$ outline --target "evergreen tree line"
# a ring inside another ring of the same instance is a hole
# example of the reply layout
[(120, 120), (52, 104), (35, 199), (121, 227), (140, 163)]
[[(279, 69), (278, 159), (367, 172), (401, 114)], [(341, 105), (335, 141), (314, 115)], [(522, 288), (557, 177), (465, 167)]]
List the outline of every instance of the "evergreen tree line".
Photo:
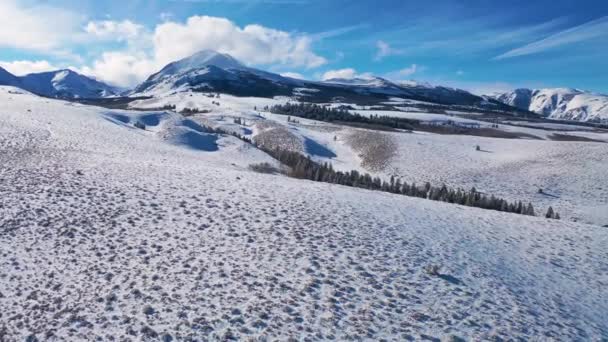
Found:
[[(368, 173), (364, 173), (354, 170), (344, 172), (334, 170), (331, 163), (325, 163), (321, 164), (314, 161), (309, 157), (297, 152), (278, 149), (270, 149), (258, 144), (250, 139), (235, 132), (226, 131), (220, 128), (205, 127), (211, 133), (229, 134), (255, 146), (290, 168), (286, 175), (294, 178), (305, 179), (320, 182), (332, 183), (347, 186), (387, 192), (413, 197), (462, 205), (531, 216), (537, 216), (532, 203), (525, 204), (521, 201), (511, 202), (493, 195), (489, 195), (478, 192), (474, 187), (469, 190), (448, 188), (445, 184), (440, 187), (433, 186), (428, 181), (424, 185), (410, 184), (392, 176), (389, 181), (384, 180), (379, 177), (373, 177)], [(545, 218), (560, 219), (559, 214), (550, 206), (545, 216)]]
[(276, 105), (269, 107), (264, 107), (264, 111), (269, 111), (276, 114), (286, 115), (327, 122), (334, 122), (334, 121), (376, 125), (397, 129), (403, 129), (412, 130), (418, 124), (417, 120), (398, 118), (386, 116), (372, 115), (369, 117), (351, 113), (347, 110), (343, 108), (334, 108), (308, 103), (287, 103), (283, 105)]
[(297, 178), (361, 188), (372, 190), (381, 191), (408, 196), (493, 210), (535, 216), (535, 209), (531, 203), (525, 204), (520, 201), (512, 202), (490, 195), (482, 194), (474, 188), (468, 191), (449, 188), (444, 184), (440, 187), (432, 186), (429, 182), (419, 186), (414, 183), (410, 184), (392, 176), (389, 181), (383, 180), (379, 177), (373, 177), (368, 173), (363, 174), (355, 170), (349, 172), (335, 171), (330, 163), (319, 164), (313, 161), (308, 157), (296, 152), (280, 150), (269, 150), (260, 148), (282, 163), (290, 167), (289, 176)]

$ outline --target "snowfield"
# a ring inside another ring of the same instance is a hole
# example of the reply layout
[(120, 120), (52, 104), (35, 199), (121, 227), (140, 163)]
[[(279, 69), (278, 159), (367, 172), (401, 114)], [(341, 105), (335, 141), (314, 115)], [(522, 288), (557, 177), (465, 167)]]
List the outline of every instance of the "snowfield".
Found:
[[(278, 126), (281, 131), (268, 131), (263, 140), (275, 139), (281, 148), (305, 153), (318, 162), (330, 162), (338, 170), (348, 171), (355, 169), (388, 179), (392, 176), (420, 184), (428, 181), (435, 185), (445, 184), (455, 188), (469, 189), (473, 187), (480, 191), (493, 194), (514, 201), (532, 202), (536, 207), (537, 213), (544, 214), (550, 205), (565, 219), (600, 225), (608, 225), (608, 175), (605, 170), (608, 157), (607, 131), (590, 131), (588, 127), (570, 126), (573, 130), (565, 131), (564, 125), (557, 126), (523, 127), (500, 123), (499, 130), (528, 135), (532, 139), (509, 139), (456, 135), (445, 135), (416, 132), (409, 134), (364, 130), (298, 118), (289, 124), (286, 116), (263, 112), (263, 107), (295, 100), (284, 97), (270, 99), (232, 96), (223, 94), (218, 98), (199, 93), (172, 93), (162, 97), (136, 101), (131, 105), (135, 108), (146, 109), (160, 108), (167, 105), (174, 105), (178, 111), (184, 108), (197, 108), (211, 113), (193, 115), (191, 119), (254, 139), (269, 126)], [(450, 120), (463, 123), (478, 123), (483, 127), (489, 127), (490, 123), (434, 113), (412, 113), (391, 111), (353, 110), (363, 115), (374, 114), (423, 120)], [(549, 139), (555, 134), (593, 139), (601, 142), (554, 141)], [(243, 118), (246, 124), (238, 127), (232, 122), (233, 118)], [(481, 151), (474, 149), (479, 144)]]
[[(224, 112), (185, 118), (172, 112), (117, 111), (40, 98), (9, 87), (0, 88), (0, 336), (6, 341), (148, 340), (153, 341), (243, 339), (280, 340), (477, 340), (500, 339), (545, 340), (607, 340), (608, 230), (602, 226), (503, 213), (248, 171), (250, 163), (275, 162), (269, 156), (236, 138), (208, 133), (199, 123), (231, 124)], [(605, 178), (605, 144), (518, 140), (484, 139), (480, 145), (491, 152), (474, 154), (472, 138), (415, 133), (397, 137), (399, 163), (393, 161), (403, 172), (457, 179), (470, 170), (470, 182), (485, 168), (494, 179), (499, 174), (506, 178), (481, 184), (510, 191), (513, 182), (537, 182), (525, 178), (540, 172), (539, 178), (561, 171), (565, 176), (555, 175), (556, 182), (579, 172), (572, 189)], [(359, 163), (345, 136), (358, 129), (335, 128), (303, 120), (296, 124), (282, 123), (297, 136), (308, 137), (337, 155), (316, 157)], [(578, 188), (579, 197), (591, 196), (586, 203), (602, 204), (588, 188)], [(450, 169), (442, 170), (430, 162), (432, 158), (448, 163), (463, 159)], [(234, 115), (246, 116), (255, 137), (254, 114), (243, 111)], [(265, 119), (279, 124), (286, 118), (263, 113)], [(573, 165), (583, 153), (589, 162)], [(144, 122), (147, 130), (135, 128), (135, 122)], [(439, 273), (426, 271), (439, 265)]]

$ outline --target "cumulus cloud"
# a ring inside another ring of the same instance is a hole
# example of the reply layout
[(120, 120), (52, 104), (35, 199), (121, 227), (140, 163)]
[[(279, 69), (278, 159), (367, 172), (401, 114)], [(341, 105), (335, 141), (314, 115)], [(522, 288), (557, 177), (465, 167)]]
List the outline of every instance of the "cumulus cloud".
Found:
[(59, 69), (46, 60), (34, 61), (20, 60), (22, 61), (16, 61), (8, 62), (0, 61), (0, 66), (15, 75), (20, 76), (32, 73), (44, 72)]
[(21, 3), (13, 0), (0, 0), (0, 23), (2, 23), (2, 29), (0, 29), (0, 47), (8, 47), (20, 49), (32, 50), (49, 52), (60, 47), (69, 40), (74, 38), (74, 34), (78, 32), (81, 19), (76, 13), (46, 5), (25, 6)]
[(313, 38), (303, 34), (294, 34), (258, 25), (249, 25), (242, 27), (225, 18), (202, 16), (192, 16), (184, 23), (169, 21), (161, 23), (150, 33), (144, 32), (135, 24), (122, 27), (116, 23), (110, 24), (106, 22), (87, 25), (87, 31), (103, 36), (114, 31), (129, 33), (124, 36), (129, 46), (126, 50), (106, 52), (89, 67), (82, 68), (83, 72), (116, 85), (131, 86), (142, 81), (151, 74), (159, 70), (168, 63), (187, 57), (203, 49), (209, 49), (229, 54), (248, 65), (279, 65), (295, 67), (312, 68), (328, 63), (325, 58), (314, 53), (312, 49)]
[(296, 35), (286, 32), (269, 28), (259, 25), (248, 25), (244, 27), (239, 27), (231, 21), (225, 18), (202, 16), (193, 16), (188, 19), (186, 23), (166, 22), (157, 26), (154, 35), (155, 58), (161, 62), (167, 63), (190, 55), (204, 49), (211, 49), (227, 53), (248, 64), (281, 64), (308, 68), (317, 67), (326, 63), (326, 59), (314, 53), (311, 46), (312, 39), (305, 35)]
[(101, 58), (95, 61), (92, 66), (85, 66), (77, 71), (112, 84), (122, 86), (130, 86), (142, 81), (153, 72), (157, 71), (157, 64), (143, 53), (114, 51), (103, 53)]
[(351, 68), (343, 68), (345, 69), (330, 70), (324, 73), (321, 77), (322, 80), (339, 79), (345, 79), (364, 78), (368, 78), (372, 76), (370, 73), (365, 73), (359, 74), (355, 69)]
[(103, 20), (105, 21), (91, 21), (86, 25), (85, 30), (87, 33), (100, 39), (122, 41), (131, 40), (136, 38), (144, 31), (144, 27), (129, 20), (119, 21)]

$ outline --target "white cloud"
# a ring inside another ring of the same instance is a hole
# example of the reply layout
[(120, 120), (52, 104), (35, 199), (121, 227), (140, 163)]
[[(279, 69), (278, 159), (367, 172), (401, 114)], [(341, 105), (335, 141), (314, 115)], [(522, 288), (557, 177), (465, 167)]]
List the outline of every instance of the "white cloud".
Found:
[(605, 16), (598, 19), (590, 21), (581, 25), (564, 30), (537, 41), (531, 43), (514, 49), (495, 57), (494, 60), (499, 60), (538, 53), (544, 51), (554, 48), (579, 42), (587, 41), (601, 37), (608, 38), (608, 16)]
[(0, 47), (8, 47), (20, 49), (32, 50), (50, 52), (55, 49), (60, 47), (69, 40), (73, 39), (81, 21), (81, 17), (75, 13), (70, 11), (53, 7), (46, 5), (39, 5), (26, 7), (23, 4), (13, 0), (0, 0), (0, 22), (2, 26), (0, 30)]
[(91, 67), (86, 66), (77, 70), (86, 75), (92, 76), (96, 78), (115, 85), (124, 86), (129, 86), (134, 85), (145, 79), (151, 74), (157, 70), (158, 66), (154, 61), (149, 59), (144, 53), (134, 53), (116, 51), (112, 52), (107, 52), (103, 53), (101, 59), (96, 60)]
[(465, 74), (466, 73), (462, 70), (457, 70), (456, 73), (458, 76), (461, 76)]
[(361, 74), (357, 73), (355, 69), (351, 68), (343, 68), (345, 69), (331, 70), (325, 72), (321, 77), (322, 80), (339, 79), (345, 79), (364, 78), (368, 78), (372, 76), (370, 73), (363, 73)]
[(15, 75), (20, 76), (32, 73), (44, 72), (59, 69), (45, 60), (35, 61), (20, 60), (22, 61), (16, 61), (8, 62), (0, 61), (0, 66)]
[[(159, 70), (168, 63), (187, 57), (203, 49), (209, 49), (229, 54), (248, 65), (279, 65), (296, 67), (313, 68), (324, 64), (328, 61), (312, 51), (312, 38), (303, 34), (298, 35), (257, 25), (238, 26), (226, 18), (202, 16), (192, 16), (184, 24), (170, 21), (159, 24), (151, 34), (143, 34), (139, 36), (130, 36), (134, 39), (128, 40), (129, 48), (123, 51), (106, 52), (89, 67), (81, 68), (84, 72), (97, 78), (120, 86), (131, 86), (142, 81), (151, 74)], [(109, 30), (90, 30), (104, 32)]]
[(378, 50), (376, 54), (374, 60), (379, 61), (386, 57), (396, 55), (402, 55), (405, 53), (404, 50), (391, 47), (390, 44), (387, 43), (381, 40), (377, 41), (377, 42), (376, 46)]
[(174, 16), (173, 13), (169, 12), (161, 12), (159, 15), (159, 19), (164, 22), (171, 20), (173, 17)]
[(389, 55), (391, 49), (389, 44), (383, 41), (378, 41), (377, 44), (378, 51), (376, 55), (376, 59), (379, 60), (383, 58), (384, 57)]
[(410, 66), (405, 68), (387, 73), (385, 76), (390, 79), (397, 80), (402, 80), (424, 70), (425, 68), (416, 64), (411, 64)]
[(412, 66), (397, 71), (397, 74), (402, 77), (406, 77), (410, 76), (414, 74), (418, 71), (418, 66), (415, 64), (410, 65)]
[(366, 24), (359, 24), (355, 25), (343, 27), (313, 34), (311, 37), (314, 40), (320, 40), (337, 37), (343, 35), (350, 33), (350, 32), (362, 29), (370, 26)]
[(86, 25), (85, 30), (87, 33), (100, 39), (120, 41), (132, 40), (144, 32), (144, 27), (129, 20), (119, 21), (103, 20), (105, 21), (91, 21)]
[(156, 27), (154, 34), (155, 57), (159, 62), (166, 63), (183, 58), (204, 49), (211, 49), (230, 54), (248, 64), (280, 64), (308, 68), (317, 67), (326, 63), (326, 59), (315, 54), (311, 48), (312, 39), (305, 35), (296, 35), (258, 25), (248, 25), (242, 28), (227, 19), (223, 18), (204, 16), (194, 16), (189, 18), (185, 24), (170, 22), (163, 23)]
[(303, 75), (299, 73), (293, 72), (285, 72), (280, 74), (280, 75), (286, 77), (298, 79), (305, 79)]

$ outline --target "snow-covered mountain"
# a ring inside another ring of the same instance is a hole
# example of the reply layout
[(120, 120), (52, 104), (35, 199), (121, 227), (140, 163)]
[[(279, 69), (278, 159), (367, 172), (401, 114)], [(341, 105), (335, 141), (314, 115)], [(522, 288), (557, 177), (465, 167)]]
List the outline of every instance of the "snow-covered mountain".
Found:
[(398, 83), (374, 76), (350, 79), (332, 79), (320, 82), (295, 79), (245, 66), (230, 55), (208, 50), (204, 50), (191, 56), (169, 64), (134, 89), (130, 95), (161, 96), (183, 91), (210, 91), (241, 96), (250, 96), (270, 98), (276, 96), (297, 96), (301, 101), (316, 102), (334, 102), (378, 104), (392, 97), (409, 99), (448, 106), (457, 105), (512, 112), (518, 112), (518, 110), (495, 100), (488, 100), (463, 90), (412, 82)]
[(38, 73), (34, 73), (19, 77), (12, 74), (4, 69), (0, 68), (0, 85), (8, 85), (15, 86), (36, 94), (49, 97), (64, 98), (94, 98), (105, 97), (119, 94), (119, 90), (116, 88), (68, 69)]
[(34, 93), (50, 97), (67, 98), (95, 98), (116, 95), (120, 92), (116, 88), (68, 69), (39, 73), (29, 74), (20, 78), (25, 89)]
[(528, 89), (522, 88), (506, 93), (502, 93), (490, 95), (490, 97), (509, 105), (522, 109), (531, 111), (553, 119), (572, 120), (578, 121), (603, 123), (608, 122), (608, 95), (597, 94), (576, 89), (566, 88)]
[(441, 86), (435, 86), (425, 82), (409, 81), (403, 81), (396, 83), (401, 87), (418, 96), (429, 99), (434, 102), (448, 104), (459, 104), (463, 105), (472, 104), (484, 105), (482, 98), (467, 91), (460, 89)]
[(201, 91), (205, 90), (230, 93), (238, 95), (259, 96), (263, 97), (281, 95), (291, 95), (291, 90), (299, 81), (247, 67), (229, 55), (210, 50), (203, 50), (189, 57), (168, 64), (158, 72), (152, 75), (145, 81), (134, 89), (130, 94), (147, 95), (160, 95), (172, 92), (187, 90)]

